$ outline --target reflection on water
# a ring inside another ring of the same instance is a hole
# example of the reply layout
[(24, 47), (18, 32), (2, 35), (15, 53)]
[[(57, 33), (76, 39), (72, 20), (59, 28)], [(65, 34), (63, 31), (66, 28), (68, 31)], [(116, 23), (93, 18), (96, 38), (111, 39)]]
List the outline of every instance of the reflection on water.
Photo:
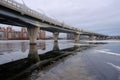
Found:
[(45, 50), (46, 48), (46, 44), (44, 40), (43, 42), (39, 42), (38, 47), (38, 49)]
[(12, 44), (11, 43), (7, 43), (5, 44), (1, 44), (0, 47), (0, 52), (6, 51), (6, 52), (10, 53), (12, 50)]
[[(65, 56), (63, 55), (68, 55), (68, 53), (74, 53), (78, 51), (82, 51), (81, 50), (89, 48), (88, 46), (71, 45), (69, 44), (70, 42), (65, 41), (61, 42), (63, 41), (56, 42), (52, 41), (49, 42), (43, 41), (42, 42), (38, 42), (38, 44), (36, 45), (29, 45), (31, 46), (27, 45), (30, 43), (26, 42), (22, 42), (10, 43), (5, 44), (7, 43), (2, 43), (3, 46), (0, 46), (0, 47), (4, 47), (6, 49), (0, 49), (3, 54), (4, 55), (0, 55), (1, 58), (0, 58), (4, 63), (1, 62), (0, 69), (0, 79), (3, 80), (14, 80), (16, 76), (20, 75), (27, 69), (34, 64), (40, 62), (44, 62), (46, 60), (50, 60), (55, 59), (62, 55)], [(10, 49), (12, 50), (10, 51), (5, 51), (9, 49)], [(11, 61), (9, 60), (14, 59), (14, 61)], [(17, 80), (21, 78), (17, 78), (16, 80)], [(12, 52), (11, 53), (11, 54), (8, 53)], [(7, 60), (5, 61), (2, 60)], [(6, 59), (7, 58), (9, 59)]]
[(27, 47), (24, 41), (23, 43), (22, 41), (21, 46), (21, 51), (24, 52), (27, 50)]
[[(4, 64), (9, 62), (14, 61), (25, 58), (27, 57), (29, 52), (33, 52), (28, 50), (30, 49), (31, 51), (32, 49), (32, 48), (36, 48), (35, 47), (29, 46), (29, 42), (27, 41), (18, 41), (8, 42), (10, 41), (6, 42), (8, 41), (4, 42), (1, 41), (0, 44), (0, 64)], [(38, 54), (42, 54), (46, 52), (48, 52), (46, 51), (51, 49), (49, 47), (48, 49), (49, 46), (46, 48), (46, 42), (45, 41), (39, 42), (38, 42), (37, 46), (36, 46), (37, 50), (40, 50), (38, 52)], [(36, 49), (34, 49), (32, 50), (36, 50)]]
[(38, 53), (37, 45), (30, 45), (30, 48), (28, 56), (29, 62), (35, 63), (40, 61), (40, 59)]
[[(38, 53), (38, 49), (43, 50), (45, 50), (46, 44), (45, 46), (45, 42), (41, 42), (37, 45), (26, 45), (26, 42), (22, 42), (18, 43), (6, 43), (1, 45), (5, 45), (2, 47), (7, 49), (6, 50), (4, 49), (3, 51), (1, 48), (1, 52), (4, 52), (3, 55), (1, 55), (0, 57), (3, 59), (6, 57), (7, 58), (11, 57), (11, 56), (16, 59), (16, 57), (18, 57), (22, 55), (22, 52), (23, 53), (28, 56), (26, 57), (23, 55), (25, 58), (23, 58), (13, 61), (13, 60), (10, 62), (5, 64), (5, 63), (1, 65), (0, 66), (0, 73), (1, 71), (0, 75), (0, 79), (5, 80), (9, 79), (11, 80), (15, 79), (14, 76), (18, 74), (17, 73), (25, 72), (23, 71), (25, 70), (32, 65), (40, 61), (40, 58)], [(15, 53), (18, 51), (19, 51), (19, 53)], [(26, 51), (28, 52), (27, 54), (25, 53)], [(10, 52), (8, 49), (11, 49)], [(12, 50), (15, 49), (14, 51)], [(21, 55), (17, 55), (20, 54), (21, 54)], [(28, 51), (26, 50), (30, 50)], [(3, 58), (1, 57), (3, 56)]]
[(59, 51), (59, 48), (58, 41), (56, 41), (58, 42), (54, 41), (53, 51)]
[(12, 49), (11, 48), (12, 44), (8, 43), (7, 44), (7, 48), (9, 49), (8, 52), (11, 52)]

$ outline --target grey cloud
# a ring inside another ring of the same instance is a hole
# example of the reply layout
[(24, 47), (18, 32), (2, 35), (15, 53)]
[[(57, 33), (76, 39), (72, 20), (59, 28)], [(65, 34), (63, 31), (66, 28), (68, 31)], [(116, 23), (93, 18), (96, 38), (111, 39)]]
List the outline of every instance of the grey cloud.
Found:
[[(114, 34), (120, 35), (120, 31), (118, 31), (118, 30), (120, 26), (120, 0), (33, 0), (24, 0), (28, 7), (30, 7), (35, 10), (40, 11), (40, 12), (45, 14), (51, 17), (56, 18), (60, 21), (62, 22), (63, 21), (68, 24), (71, 25), (85, 29), (97, 32), (110, 34)], [(20, 0), (15, 0), (20, 2), (23, 3)], [(41, 11), (39, 10), (38, 9), (38, 8), (42, 10)], [(117, 32), (115, 33), (114, 32), (115, 30)], [(113, 33), (112, 31), (113, 30)]]

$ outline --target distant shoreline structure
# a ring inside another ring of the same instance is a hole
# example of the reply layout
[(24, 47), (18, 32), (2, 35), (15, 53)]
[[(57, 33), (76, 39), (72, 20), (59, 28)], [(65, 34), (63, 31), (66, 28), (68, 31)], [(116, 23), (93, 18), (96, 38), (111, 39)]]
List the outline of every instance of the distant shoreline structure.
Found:
[[(6, 26), (8, 27), (0, 27), (0, 40), (28, 40), (29, 39), (28, 35), (27, 28), (21, 28), (21, 30), (20, 31), (14, 30), (13, 30), (11, 26)], [(39, 30), (38, 37), (37, 39), (40, 40), (38, 39), (43, 39), (43, 41), (46, 37), (46, 32), (43, 30)]]

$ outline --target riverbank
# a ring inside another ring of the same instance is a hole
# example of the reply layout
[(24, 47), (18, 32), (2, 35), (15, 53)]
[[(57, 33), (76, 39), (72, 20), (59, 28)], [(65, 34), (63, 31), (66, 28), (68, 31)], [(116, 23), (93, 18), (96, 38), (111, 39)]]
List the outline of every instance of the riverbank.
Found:
[(79, 52), (75, 53), (65, 58), (61, 59), (53, 64), (46, 67), (42, 70), (38, 71), (37, 70), (33, 72), (31, 76), (30, 75), (28, 79), (25, 80), (95, 80), (93, 75), (92, 77), (87, 70), (86, 67), (87, 66), (82, 59), (82, 55), (83, 55), (81, 52), (77, 53)]
[[(43, 41), (43, 43), (37, 43), (40, 45), (37, 45), (37, 49), (40, 60), (40, 62), (31, 65), (31, 61), (29, 61), (30, 58), (28, 54), (30, 53), (28, 51), (25, 55), (25, 52), (20, 52), (20, 50), (23, 51), (27, 50), (25, 51), (31, 50), (31, 47), (29, 50), (29, 44), (25, 42), (19, 43), (17, 41), (16, 45), (15, 43), (6, 44), (8, 43), (2, 44), (1, 42), (1, 48), (3, 45), (3, 49), (12, 49), (11, 53), (6, 51), (0, 52), (4, 55), (0, 55), (1, 59), (5, 61), (5, 59), (10, 59), (15, 60), (16, 57), (20, 57), (21, 54), (22, 55), (25, 57), (25, 60), (12, 61), (12, 62), (1, 65), (0, 71), (1, 73), (0, 75), (2, 80), (14, 80), (12, 79), (19, 80), (119, 80), (119, 65), (119, 52), (120, 42), (113, 41), (111, 42), (105, 41), (101, 42), (91, 41), (87, 43), (85, 43), (81, 41), (81, 43), (74, 43), (70, 41), (58, 41), (60, 42), (56, 44), (52, 41)], [(43, 52), (46, 52), (47, 50), (47, 53), (40, 54)], [(8, 47), (11, 45), (12, 45), (12, 47)], [(41, 49), (43, 45), (43, 47), (45, 48)], [(14, 52), (15, 48), (17, 50)], [(24, 75), (22, 78), (21, 75)], [(15, 56), (15, 55), (19, 55), (19, 56)], [(8, 57), (6, 56), (7, 54), (8, 56)], [(112, 73), (109, 72), (113, 71), (112, 72)], [(24, 56), (26, 55), (27, 57)], [(40, 66), (42, 65), (43, 67)], [(5, 77), (8, 76), (10, 77)], [(52, 48), (51, 46), (52, 44)], [(113, 66), (113, 70), (112, 68)], [(115, 67), (115, 71), (114, 69)], [(25, 72), (25, 76), (24, 74)]]

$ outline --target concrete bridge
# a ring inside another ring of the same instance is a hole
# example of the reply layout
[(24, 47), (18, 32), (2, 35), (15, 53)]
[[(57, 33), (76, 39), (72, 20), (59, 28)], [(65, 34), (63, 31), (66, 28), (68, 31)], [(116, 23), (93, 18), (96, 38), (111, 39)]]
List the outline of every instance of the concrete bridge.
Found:
[(37, 36), (37, 32), (38, 34), (39, 29), (45, 30), (53, 33), (54, 39), (56, 42), (58, 39), (59, 33), (73, 33), (75, 37), (75, 42), (78, 42), (79, 40), (80, 34), (85, 34), (83, 33), (91, 35), (95, 34), (94, 35), (105, 37), (104, 36), (106, 35), (103, 35), (91, 32), (86, 31), (76, 28), (73, 27), (63, 23), (51, 18), (46, 16), (42, 14), (37, 12), (38, 11), (33, 10), (22, 4), (15, 2), (17, 1), (11, 0), (0, 0), (0, 23), (5, 24), (13, 25), (23, 27), (27, 27), (28, 32), (30, 40), (30, 44), (36, 44)]
[(89, 39), (92, 40), (104, 40), (108, 38), (110, 36), (106, 35), (100, 34), (99, 33), (89, 32), (84, 32), (79, 35), (84, 35), (89, 36)]
[[(85, 37), (87, 37), (87, 39), (92, 40), (105, 40), (109, 38), (109, 36), (107, 35), (100, 34), (92, 32), (88, 32), (84, 31), (83, 33), (82, 31), (79, 35), (81, 36), (80, 38), (80, 40), (83, 35)], [(67, 33), (67, 39), (74, 39), (75, 38), (74, 34), (71, 33)]]

